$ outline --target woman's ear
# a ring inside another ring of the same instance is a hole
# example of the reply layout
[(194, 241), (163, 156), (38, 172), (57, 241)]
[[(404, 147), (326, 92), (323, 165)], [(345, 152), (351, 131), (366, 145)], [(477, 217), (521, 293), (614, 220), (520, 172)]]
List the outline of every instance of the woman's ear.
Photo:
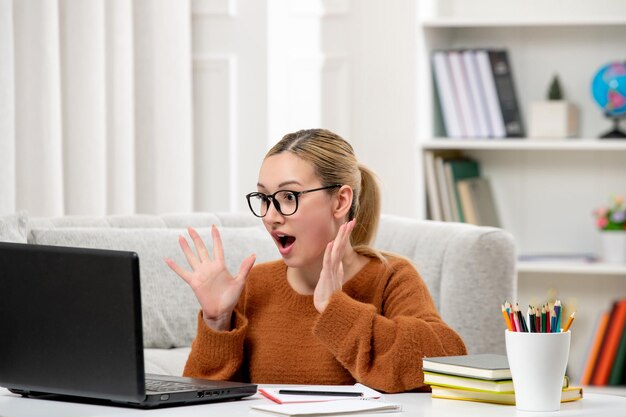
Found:
[(347, 185), (342, 185), (338, 191), (336, 195), (335, 204), (333, 208), (333, 214), (335, 218), (342, 219), (346, 219), (352, 205), (354, 195), (351, 187)]

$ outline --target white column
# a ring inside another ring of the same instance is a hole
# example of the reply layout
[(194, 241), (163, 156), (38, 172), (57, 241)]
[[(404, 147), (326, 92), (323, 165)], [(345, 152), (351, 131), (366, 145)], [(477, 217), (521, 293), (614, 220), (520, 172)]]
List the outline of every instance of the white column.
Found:
[(107, 0), (105, 4), (106, 12), (106, 42), (106, 110), (107, 172), (107, 212), (113, 214), (129, 214), (135, 212), (135, 197), (134, 106), (133, 19), (132, 15), (133, 11), (132, 2), (125, 0)]
[(63, 183), (62, 164), (59, 42), (58, 7), (57, 1), (47, 0), (19, 0), (14, 3), (15, 69), (15, 95), (16, 169), (17, 173), (16, 200), (17, 209), (27, 209), (31, 215), (42, 216), (63, 215)]
[(13, 0), (0, 0), (0, 215), (15, 211), (15, 134), (14, 81), (13, 14)]
[(191, 211), (193, 206), (192, 121), (191, 70), (191, 20), (189, 0), (135, 0), (134, 5), (134, 20), (136, 140), (136, 180), (137, 196), (136, 207), (138, 212), (149, 213), (160, 213), (178, 211)]
[(61, 60), (63, 118), (63, 152), (64, 162), (65, 206), (67, 214), (104, 214), (106, 210), (106, 149), (105, 145), (106, 133), (105, 77), (104, 8), (103, 0), (60, 0)]

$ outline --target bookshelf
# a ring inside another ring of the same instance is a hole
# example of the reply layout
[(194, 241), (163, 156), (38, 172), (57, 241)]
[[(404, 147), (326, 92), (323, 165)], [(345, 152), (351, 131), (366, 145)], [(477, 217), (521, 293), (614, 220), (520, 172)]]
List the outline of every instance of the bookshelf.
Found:
[[(611, 127), (593, 100), (590, 89), (591, 79), (600, 66), (610, 61), (624, 59), (623, 40), (626, 36), (626, 7), (617, 0), (605, 0), (600, 3), (570, 0), (567, 9), (559, 9), (558, 5), (540, 1), (482, 0), (467, 2), (460, 0), (436, 0), (419, 3), (417, 22), (417, 99), (418, 159), (421, 163), (425, 152), (440, 150), (458, 150), (480, 162), (483, 175), (490, 179), (502, 226), (513, 234), (519, 252), (600, 253), (600, 237), (594, 226), (592, 209), (607, 204), (610, 194), (626, 194), (626, 141), (596, 139)], [(539, 138), (507, 139), (449, 139), (444, 136), (441, 113), (435, 103), (430, 58), (432, 51), (439, 49), (476, 48), (507, 48), (523, 121), (531, 101), (544, 99), (552, 76), (558, 72), (567, 100), (576, 104), (580, 113), (579, 137), (559, 140)], [(556, 296), (577, 309), (571, 348), (569, 374), (575, 382), (580, 377), (587, 347), (599, 311), (610, 308), (612, 300), (626, 296), (626, 265), (524, 262), (518, 265), (518, 301), (526, 304)], [(418, 175), (419, 193), (425, 196), (425, 178), (420, 165)], [(426, 219), (426, 199), (418, 214)]]

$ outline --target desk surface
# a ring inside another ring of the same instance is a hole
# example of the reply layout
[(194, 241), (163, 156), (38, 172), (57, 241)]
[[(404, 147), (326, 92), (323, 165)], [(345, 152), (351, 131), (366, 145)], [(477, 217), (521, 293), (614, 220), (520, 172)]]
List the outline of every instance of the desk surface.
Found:
[[(46, 400), (22, 398), (0, 387), (0, 417), (7, 417), (104, 417), (113, 416), (117, 417), (136, 416), (183, 416), (266, 417), (271, 415), (249, 409), (252, 404), (265, 403), (270, 404), (271, 402), (258, 394), (250, 398), (238, 401), (159, 409), (146, 411), (117, 407), (101, 406)], [(403, 404), (402, 413), (385, 413), (380, 416), (401, 416), (422, 417), (435, 416), (439, 417), (460, 415), (468, 417), (515, 416), (537, 417), (542, 415), (555, 416), (624, 416), (626, 412), (626, 397), (597, 394), (586, 394), (582, 400), (562, 404), (560, 412), (542, 413), (517, 411), (514, 406), (510, 406), (452, 400), (434, 399), (427, 393), (405, 393), (384, 396), (386, 400)]]

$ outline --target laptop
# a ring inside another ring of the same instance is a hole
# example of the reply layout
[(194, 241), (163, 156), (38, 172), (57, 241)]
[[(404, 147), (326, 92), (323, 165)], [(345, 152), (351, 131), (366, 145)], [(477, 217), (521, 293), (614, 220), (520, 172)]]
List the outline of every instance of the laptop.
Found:
[(256, 393), (256, 385), (252, 384), (148, 374), (144, 373), (142, 322), (138, 255), (132, 252), (0, 242), (0, 386), (24, 396), (57, 398), (82, 401), (89, 399), (108, 404), (141, 407), (149, 407), (190, 404), (242, 398)]

